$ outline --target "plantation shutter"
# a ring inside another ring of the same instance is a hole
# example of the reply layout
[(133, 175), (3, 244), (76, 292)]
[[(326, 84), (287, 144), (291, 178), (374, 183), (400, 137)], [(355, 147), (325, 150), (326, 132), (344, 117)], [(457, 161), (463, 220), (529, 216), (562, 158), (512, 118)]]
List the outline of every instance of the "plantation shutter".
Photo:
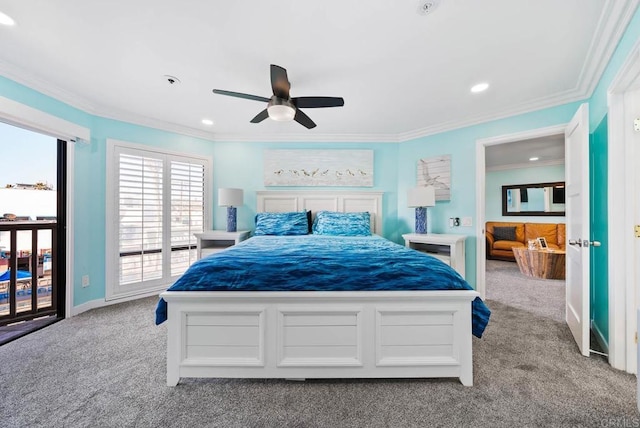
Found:
[(122, 297), (165, 288), (188, 268), (197, 258), (195, 233), (205, 231), (205, 194), (208, 163), (205, 159), (201, 159), (124, 147), (115, 147), (115, 186), (117, 246), (117, 282), (108, 293), (108, 298)]
[(200, 164), (175, 161), (171, 161), (171, 232), (171, 275), (175, 276), (183, 273), (189, 265), (195, 261), (197, 257), (195, 233), (204, 231), (204, 165)]
[(119, 165), (119, 244), (120, 258), (119, 281), (120, 285), (156, 280), (162, 278), (163, 204), (163, 163), (162, 159), (145, 156), (135, 156), (121, 153)]

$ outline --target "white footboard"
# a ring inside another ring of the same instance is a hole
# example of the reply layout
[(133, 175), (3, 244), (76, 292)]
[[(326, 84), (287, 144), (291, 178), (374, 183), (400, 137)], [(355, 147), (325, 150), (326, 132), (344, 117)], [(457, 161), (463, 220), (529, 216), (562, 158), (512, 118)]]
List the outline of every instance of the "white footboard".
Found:
[(260, 378), (415, 378), (458, 377), (463, 385), (471, 386), (473, 382), (472, 365), (471, 301), (479, 294), (474, 291), (454, 291), (288, 292), (261, 292), (171, 291), (160, 294), (168, 302), (167, 385), (175, 386), (181, 377)]

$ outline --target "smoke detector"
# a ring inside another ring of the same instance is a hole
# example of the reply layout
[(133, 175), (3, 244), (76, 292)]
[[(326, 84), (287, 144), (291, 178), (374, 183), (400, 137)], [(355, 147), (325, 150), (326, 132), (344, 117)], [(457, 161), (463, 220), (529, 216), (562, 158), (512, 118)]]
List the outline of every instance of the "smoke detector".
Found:
[(178, 84), (182, 82), (177, 78), (177, 77), (169, 75), (164, 75), (163, 78), (171, 85)]
[(428, 15), (430, 14), (436, 9), (440, 2), (439, 0), (420, 0), (418, 6), (418, 8), (417, 13), (421, 15)]

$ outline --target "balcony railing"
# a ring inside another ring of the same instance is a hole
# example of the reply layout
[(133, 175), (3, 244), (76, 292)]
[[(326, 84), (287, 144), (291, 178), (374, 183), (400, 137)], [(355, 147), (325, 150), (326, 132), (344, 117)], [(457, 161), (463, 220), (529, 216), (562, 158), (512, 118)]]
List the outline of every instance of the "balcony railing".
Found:
[(55, 238), (57, 229), (57, 224), (55, 220), (45, 220), (41, 221), (0, 221), (0, 325), (5, 325), (16, 322), (57, 313), (56, 260), (57, 247)]

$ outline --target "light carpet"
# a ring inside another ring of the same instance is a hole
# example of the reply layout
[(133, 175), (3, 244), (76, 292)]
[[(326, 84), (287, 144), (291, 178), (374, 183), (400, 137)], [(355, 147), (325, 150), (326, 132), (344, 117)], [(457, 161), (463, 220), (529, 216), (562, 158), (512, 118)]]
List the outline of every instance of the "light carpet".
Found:
[(527, 282), (512, 266), (490, 263), (488, 278), (488, 304), (494, 313), (483, 338), (474, 340), (474, 387), (461, 386), (457, 379), (393, 380), (310, 380), (303, 382), (262, 380), (183, 379), (177, 387), (166, 387), (165, 380), (166, 325), (153, 325), (155, 297), (93, 310), (60, 322), (0, 347), (0, 426), (7, 427), (474, 427), (562, 427), (639, 426), (640, 418), (636, 409), (635, 376), (612, 369), (600, 356), (585, 358), (579, 354), (563, 319), (564, 283), (547, 281)]

